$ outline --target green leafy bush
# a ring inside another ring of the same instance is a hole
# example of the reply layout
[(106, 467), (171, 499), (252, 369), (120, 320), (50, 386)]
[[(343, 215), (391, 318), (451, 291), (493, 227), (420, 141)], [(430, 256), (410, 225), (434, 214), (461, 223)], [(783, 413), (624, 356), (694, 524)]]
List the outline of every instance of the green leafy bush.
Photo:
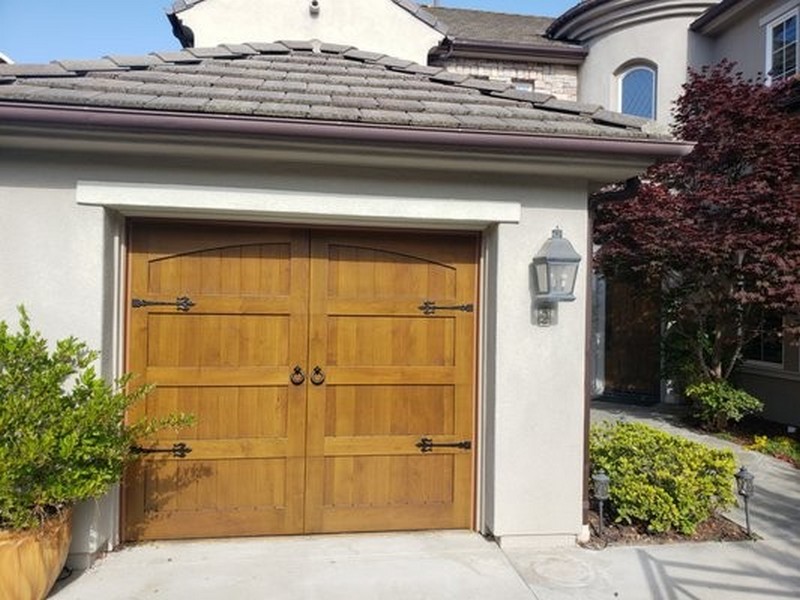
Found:
[(137, 439), (164, 427), (177, 427), (190, 423), (191, 417), (175, 414), (160, 420), (144, 420), (131, 424), (124, 423), (126, 410), (150, 391), (146, 386), (127, 392), (130, 377), (126, 376), (111, 385), (98, 376), (92, 366), (98, 354), (73, 337), (58, 341), (52, 351), (40, 333), (32, 330), (25, 310), (20, 306), (19, 332), (13, 333), (4, 321), (0, 321), (0, 529), (25, 529), (37, 526), (49, 516), (76, 502), (102, 495), (120, 478), (124, 464), (133, 457), (131, 447)]
[(610, 507), (617, 522), (644, 524), (652, 532), (675, 530), (685, 534), (693, 533), (697, 525), (711, 517), (717, 511), (732, 505), (735, 499), (733, 491), (735, 461), (731, 450), (716, 450), (640, 423), (618, 422), (598, 424), (592, 427), (590, 435), (590, 457), (594, 470), (603, 469), (610, 477)]
[(723, 430), (731, 420), (739, 422), (745, 415), (763, 411), (763, 403), (759, 400), (745, 391), (734, 387), (727, 381), (707, 381), (696, 382), (687, 387), (685, 391), (686, 396), (692, 401), (694, 416), (699, 419), (704, 427), (714, 431)]
[(788, 436), (781, 436), (755, 435), (751, 444), (747, 445), (748, 449), (753, 450), (785, 460), (789, 461), (795, 465), (800, 467), (800, 442)]

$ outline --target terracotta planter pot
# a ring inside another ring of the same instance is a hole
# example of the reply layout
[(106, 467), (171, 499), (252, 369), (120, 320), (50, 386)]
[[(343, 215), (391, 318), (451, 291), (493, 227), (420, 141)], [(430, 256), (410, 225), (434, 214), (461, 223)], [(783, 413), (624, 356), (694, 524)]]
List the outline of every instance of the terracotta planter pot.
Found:
[(70, 509), (57, 517), (52, 519), (39, 529), (28, 531), (14, 531), (0, 530), (0, 597), (4, 600), (41, 600), (45, 598), (55, 582), (63, 567), (67, 557), (72, 535), (72, 515)]

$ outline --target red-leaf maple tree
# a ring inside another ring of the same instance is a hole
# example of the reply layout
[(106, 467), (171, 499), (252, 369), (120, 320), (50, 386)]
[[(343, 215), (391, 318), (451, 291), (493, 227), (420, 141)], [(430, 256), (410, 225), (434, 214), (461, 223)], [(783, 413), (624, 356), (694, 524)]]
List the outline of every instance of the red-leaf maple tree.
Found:
[(594, 237), (600, 247), (595, 258), (597, 269), (606, 275), (640, 282), (661, 293), (663, 317), (673, 341), (677, 340), (692, 368), (694, 378), (727, 380), (741, 359), (743, 347), (756, 332), (764, 314), (792, 315), (800, 308), (800, 117), (786, 111), (789, 84), (769, 86), (743, 79), (730, 62), (723, 63), (691, 74), (675, 107), (673, 131), (680, 138), (696, 142), (692, 153), (678, 160), (653, 167), (641, 178), (636, 196), (620, 201), (599, 202), (596, 207)]

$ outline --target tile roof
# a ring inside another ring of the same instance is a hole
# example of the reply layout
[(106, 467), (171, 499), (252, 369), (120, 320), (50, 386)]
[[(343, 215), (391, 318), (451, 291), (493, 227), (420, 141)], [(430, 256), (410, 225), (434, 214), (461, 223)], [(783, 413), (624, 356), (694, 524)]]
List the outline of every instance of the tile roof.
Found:
[(345, 46), (303, 41), (288, 41), (272, 43), (249, 43), (154, 53), (144, 56), (109, 56), (98, 60), (57, 61), (44, 65), (14, 64), (0, 66), (0, 105), (77, 105), (84, 107), (221, 115), (261, 119), (268, 118), (450, 130), (562, 136), (661, 140), (669, 137), (653, 131), (650, 121), (606, 111), (599, 107), (562, 101), (544, 94), (518, 91), (512, 85), (475, 78)]
[(553, 46), (560, 47), (573, 45), (546, 37), (545, 32), (554, 19), (549, 17), (510, 14), (477, 10), (425, 6), (425, 10), (436, 16), (441, 21), (447, 24), (448, 34), (450, 38), (487, 42), (498, 42), (539, 46)]

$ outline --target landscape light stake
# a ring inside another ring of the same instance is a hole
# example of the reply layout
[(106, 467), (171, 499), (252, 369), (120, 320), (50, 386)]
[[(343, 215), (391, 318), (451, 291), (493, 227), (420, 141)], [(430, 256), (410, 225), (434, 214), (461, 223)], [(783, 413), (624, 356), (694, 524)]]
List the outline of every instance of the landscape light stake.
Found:
[(604, 513), (604, 501), (609, 498), (610, 477), (601, 469), (592, 475), (594, 495), (598, 502), (599, 522), (599, 536), (603, 537)]
[(747, 536), (752, 539), (752, 536), (749, 513), (749, 497), (753, 494), (754, 488), (754, 477), (743, 465), (735, 475), (735, 477), (737, 488), (737, 493), (743, 497), (746, 523)]

